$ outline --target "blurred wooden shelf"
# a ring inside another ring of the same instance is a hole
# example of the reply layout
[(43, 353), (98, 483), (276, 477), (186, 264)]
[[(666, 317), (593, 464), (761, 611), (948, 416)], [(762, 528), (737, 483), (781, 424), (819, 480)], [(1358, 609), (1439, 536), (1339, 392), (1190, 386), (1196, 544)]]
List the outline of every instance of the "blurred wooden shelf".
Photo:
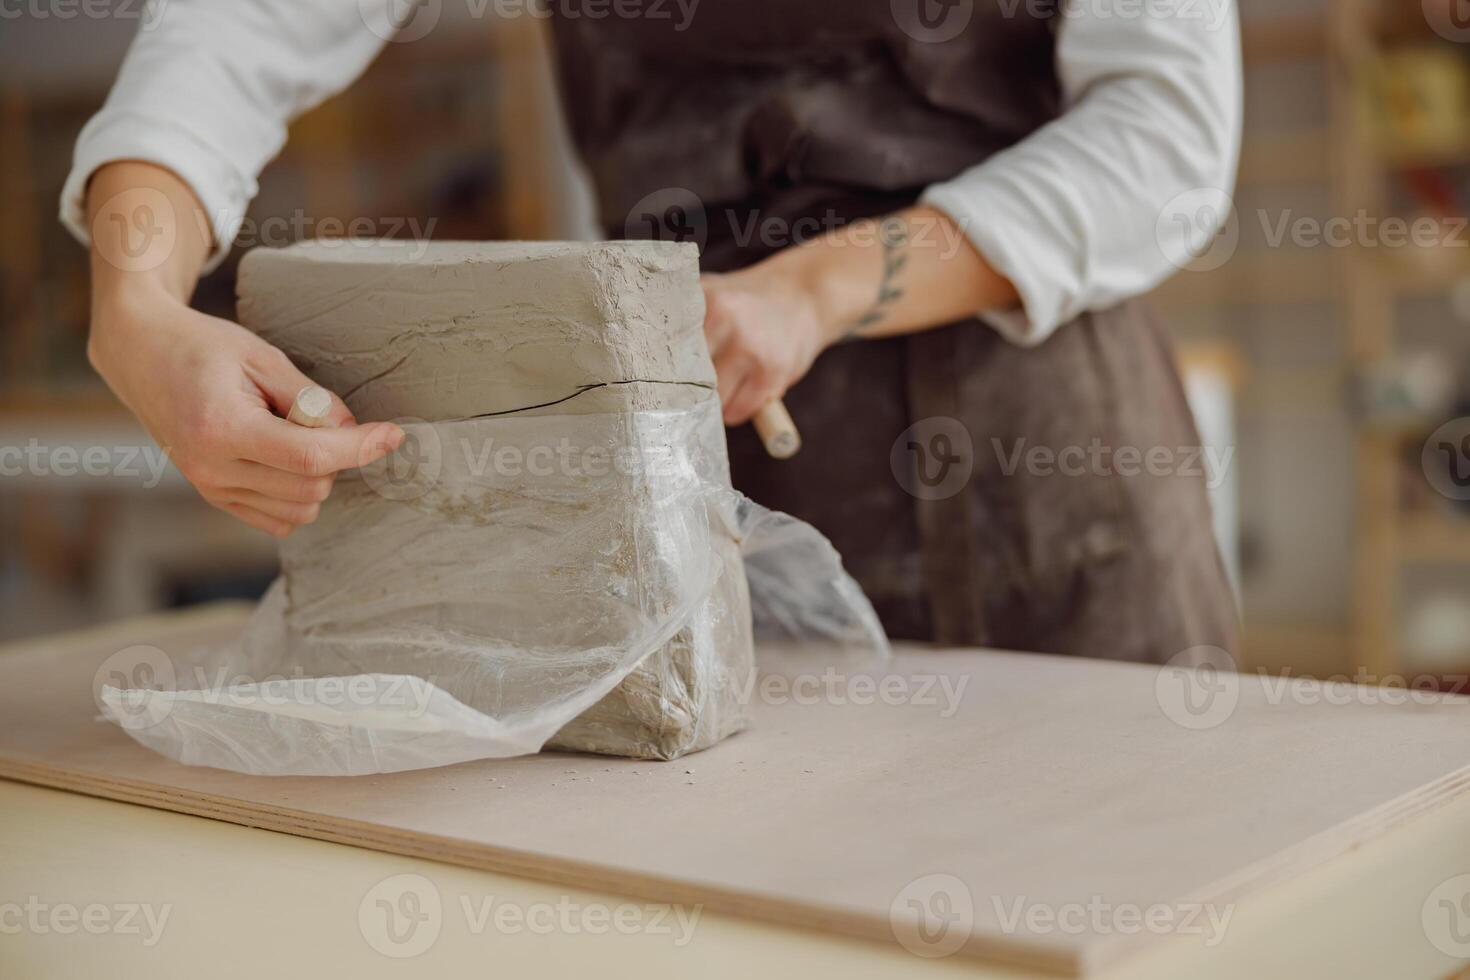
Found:
[[(1237, 254), (1221, 267), (1207, 272), (1181, 271), (1150, 295), (1155, 304), (1165, 310), (1334, 301), (1340, 299), (1339, 276), (1332, 258), (1348, 250), (1324, 246), (1316, 249), (1282, 248), (1251, 255)], [(1400, 248), (1356, 249), (1361, 253), (1379, 253), (1357, 262), (1371, 265), (1385, 288), (1394, 294), (1413, 295), (1447, 292), (1470, 281), (1470, 248), (1446, 249), (1444, 256), (1414, 255), (1411, 245)], [(1464, 236), (1470, 242), (1470, 229)]]
[(1319, 415), (1341, 413), (1348, 404), (1349, 378), (1345, 365), (1318, 367), (1279, 368), (1256, 371), (1243, 394), (1238, 411), (1242, 419), (1266, 424), (1285, 413)]
[(1255, 623), (1247, 621), (1243, 629), (1241, 669), (1249, 671), (1263, 671), (1275, 674), (1288, 670), (1293, 676), (1309, 676), (1323, 678), (1350, 672), (1353, 646), (1346, 628), (1338, 624), (1299, 624)]
[(1233, 391), (1238, 392), (1248, 383), (1250, 372), (1237, 344), (1224, 341), (1212, 340), (1206, 341), (1181, 342), (1177, 349), (1177, 357), (1182, 375), (1209, 374), (1222, 377)]
[(1400, 143), (1389, 143), (1379, 147), (1378, 151), (1385, 165), (1397, 169), (1430, 168), (1470, 165), (1470, 136), (1458, 135), (1453, 138), (1432, 142), (1424, 141), (1412, 141)]
[(1330, 159), (1328, 133), (1324, 130), (1308, 130), (1292, 134), (1251, 140), (1242, 149), (1238, 183), (1250, 184), (1285, 183), (1319, 181), (1328, 179)]
[(1220, 268), (1205, 272), (1181, 271), (1152, 294), (1153, 302), (1162, 309), (1187, 309), (1203, 307), (1234, 307), (1244, 305), (1325, 302), (1333, 299), (1333, 272), (1329, 249), (1311, 250), (1292, 248), (1257, 254), (1237, 254)]
[(1271, 17), (1247, 18), (1242, 23), (1242, 55), (1247, 62), (1284, 61), (1322, 57), (1327, 49), (1327, 24), (1320, 13)]
[(1470, 563), (1470, 513), (1461, 519), (1452, 514), (1432, 512), (1406, 514), (1399, 520), (1397, 549), (1403, 560), (1416, 563), (1437, 564)]
[[(1404, 261), (1391, 259), (1382, 264), (1388, 287), (1400, 293), (1418, 294), (1448, 291), (1458, 287), (1470, 280), (1470, 248), (1457, 248), (1447, 255), (1448, 261), (1437, 261), (1437, 257), (1423, 256), (1423, 261)], [(1461, 235), (1470, 242), (1470, 228)]]
[(131, 418), (131, 414), (106, 387), (99, 384), (63, 389), (14, 389), (0, 390), (0, 421), (13, 422), (23, 420), (54, 419), (93, 419), (109, 421)]

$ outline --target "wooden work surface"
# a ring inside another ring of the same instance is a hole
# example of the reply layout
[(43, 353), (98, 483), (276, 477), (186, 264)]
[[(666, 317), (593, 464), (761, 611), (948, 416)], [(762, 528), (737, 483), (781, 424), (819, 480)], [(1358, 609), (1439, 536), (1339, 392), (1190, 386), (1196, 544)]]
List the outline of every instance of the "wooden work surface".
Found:
[[(893, 669), (920, 703), (862, 705), (864, 687), (824, 687), (754, 698), (752, 730), (702, 754), (666, 764), (551, 755), (357, 779), (264, 778), (179, 766), (148, 752), (96, 716), (90, 689), (97, 665), (121, 647), (147, 642), (175, 655), (239, 627), (240, 609), (215, 609), (9, 647), (0, 657), (0, 776), (305, 836), (556, 882), (892, 941), (916, 900), (947, 921), (934, 952), (957, 936), (964, 952), (1064, 972), (1087, 973), (1157, 938), (1118, 929), (1005, 922), (1015, 909), (1227, 907), (1250, 892), (1324, 862), (1385, 830), (1464, 793), (1470, 783), (1470, 714), (1463, 698), (1431, 706), (1375, 704), (1368, 694), (1325, 699), (1307, 689), (1242, 677), (1228, 717), (1182, 714), (1156, 668), (981, 652), (902, 652)], [(945, 718), (942, 687), (927, 678), (967, 679), (956, 713)], [(1167, 940), (1204, 943), (1205, 934)]]

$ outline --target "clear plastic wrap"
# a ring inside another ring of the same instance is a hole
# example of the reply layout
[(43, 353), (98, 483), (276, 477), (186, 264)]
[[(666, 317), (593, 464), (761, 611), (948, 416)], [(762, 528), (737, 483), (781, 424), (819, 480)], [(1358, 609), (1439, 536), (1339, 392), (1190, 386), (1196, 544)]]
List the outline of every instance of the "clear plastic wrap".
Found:
[(717, 402), (707, 399), (681, 410), (470, 419), (412, 425), (400, 454), (341, 477), (319, 520), (294, 534), (282, 548), (283, 571), (236, 642), (175, 665), (176, 690), (102, 688), (103, 711), (141, 744), (181, 762), (258, 774), (345, 775), (399, 771), (536, 752), (545, 747), (669, 759), (705, 747), (742, 728), (754, 674), (750, 627), (762, 635), (887, 657), (887, 644), (871, 607), (823, 535), (788, 516), (770, 512), (728, 488)]

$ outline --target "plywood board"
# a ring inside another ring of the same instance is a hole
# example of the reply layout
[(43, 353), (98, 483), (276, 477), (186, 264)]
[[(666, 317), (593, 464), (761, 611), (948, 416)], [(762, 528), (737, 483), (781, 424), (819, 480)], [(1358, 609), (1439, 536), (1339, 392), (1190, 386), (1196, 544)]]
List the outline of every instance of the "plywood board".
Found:
[[(652, 899), (892, 940), (917, 900), (948, 923), (928, 952), (946, 949), (1068, 973), (1083, 974), (1162, 937), (1128, 932), (1123, 918), (1086, 910), (1173, 909), (1176, 923), (1198, 902), (1224, 913), (1242, 897), (1315, 865), (1470, 790), (1470, 702), (1452, 697), (1435, 704), (1383, 703), (1386, 696), (1344, 687), (1329, 691), (1250, 676), (1185, 709), (1170, 686), (1178, 679), (1150, 667), (972, 651), (903, 651), (885, 695), (815, 664), (801, 687), (774, 681), (754, 693), (752, 729), (704, 753), (667, 765), (557, 754), (352, 780), (272, 779), (178, 766), (148, 752), (96, 716), (90, 689), (96, 667), (122, 647), (149, 642), (174, 656), (239, 628), (239, 610), (215, 610), (12, 647), (0, 654), (0, 776), (295, 834)], [(1061, 925), (1025, 913), (1033, 908), (1069, 919)], [(1166, 940), (1205, 943), (1207, 931)]]

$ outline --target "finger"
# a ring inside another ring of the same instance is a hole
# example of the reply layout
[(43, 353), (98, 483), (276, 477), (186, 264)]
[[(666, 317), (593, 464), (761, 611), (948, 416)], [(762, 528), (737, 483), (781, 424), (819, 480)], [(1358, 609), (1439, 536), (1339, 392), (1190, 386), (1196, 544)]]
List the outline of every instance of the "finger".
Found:
[(746, 423), (762, 408), (774, 399), (774, 394), (766, 387), (757, 383), (753, 377), (748, 377), (726, 407), (725, 420), (727, 425), (735, 426)]
[(243, 522), (276, 538), (286, 538), (293, 529), (292, 525), (246, 506), (234, 503), (210, 501), (214, 506), (230, 514)]
[(722, 404), (727, 404), (753, 368), (748, 358), (730, 353), (726, 353), (714, 361), (717, 379), (717, 388)]
[(722, 417), (725, 425), (732, 427), (740, 424), (749, 418), (749, 413), (742, 416), (739, 409), (749, 400), (748, 392), (752, 385), (750, 378), (746, 375), (737, 385), (728, 398), (722, 397)]
[[(265, 394), (274, 412), (282, 418), (287, 416), (299, 393), (306, 387), (319, 386), (296, 367), (285, 354), (272, 348), (274, 354), (263, 364), (252, 364), (251, 376)], [(322, 426), (335, 428), (353, 424), (355, 420), (352, 414), (340, 397), (331, 391), (332, 405)]]
[(292, 526), (298, 526), (314, 522), (320, 514), (320, 503), (304, 503), (277, 499), (249, 490), (236, 490), (222, 495), (223, 500), (249, 509)]
[(254, 491), (268, 497), (302, 503), (320, 503), (329, 497), (334, 481), (334, 476), (309, 477), (270, 467), (257, 462), (242, 459), (233, 461), (224, 468), (219, 481), (221, 485), (229, 489), (242, 489)]
[(387, 455), (400, 445), (404, 437), (402, 429), (391, 423), (373, 423), (335, 428), (305, 428), (272, 416), (261, 416), (251, 421), (246, 431), (242, 458), (291, 473), (312, 477), (324, 477), (343, 470), (364, 466)]
[(706, 341), (712, 358), (717, 358), (724, 354), (734, 334), (734, 321), (729, 317), (718, 314), (707, 315), (704, 326)]
[(734, 332), (734, 318), (729, 315), (726, 304), (719, 299), (721, 294), (711, 287), (718, 284), (722, 276), (706, 273), (701, 278), (706, 312), (703, 327), (708, 347), (712, 357), (717, 357), (723, 352)]

